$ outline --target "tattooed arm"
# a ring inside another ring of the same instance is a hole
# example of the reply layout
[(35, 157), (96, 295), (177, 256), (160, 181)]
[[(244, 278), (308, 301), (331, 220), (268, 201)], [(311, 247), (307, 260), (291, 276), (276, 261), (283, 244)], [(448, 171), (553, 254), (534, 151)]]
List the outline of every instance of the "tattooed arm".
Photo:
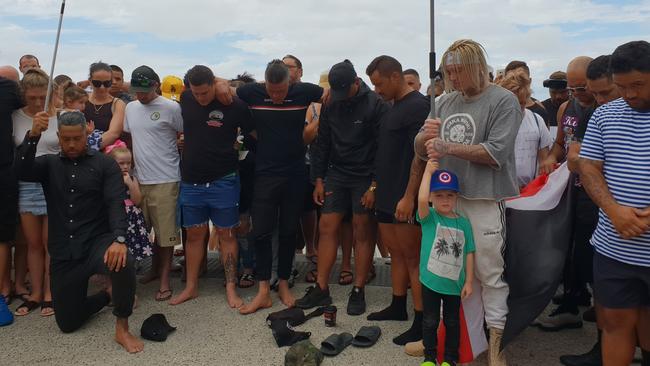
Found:
[(483, 145), (468, 145), (446, 142), (439, 138), (435, 138), (426, 142), (428, 156), (433, 159), (438, 159), (447, 155), (453, 156), (472, 162), (497, 167), (498, 165), (492, 156), (491, 156)]
[(624, 239), (628, 239), (642, 235), (646, 231), (650, 228), (645, 217), (648, 214), (643, 210), (627, 206), (621, 205), (615, 200), (609, 189), (603, 174), (603, 161), (580, 158), (579, 165), (580, 179), (587, 192), (596, 205), (602, 209), (612, 222), (616, 230)]

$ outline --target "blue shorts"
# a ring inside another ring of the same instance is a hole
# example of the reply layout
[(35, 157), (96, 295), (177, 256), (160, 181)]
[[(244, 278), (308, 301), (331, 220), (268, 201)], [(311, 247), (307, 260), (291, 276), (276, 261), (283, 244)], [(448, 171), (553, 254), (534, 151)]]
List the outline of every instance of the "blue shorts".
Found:
[(186, 228), (204, 225), (208, 223), (208, 220), (212, 221), (213, 225), (219, 228), (231, 228), (239, 226), (239, 208), (240, 186), (239, 176), (234, 173), (209, 183), (198, 184), (194, 183), (181, 182), (179, 200), (179, 206), (181, 210), (182, 226)]
[(47, 209), (46, 202), (42, 186), (39, 182), (29, 182), (19, 181), (19, 212), (22, 214), (29, 213), (36, 216), (43, 216), (47, 215)]

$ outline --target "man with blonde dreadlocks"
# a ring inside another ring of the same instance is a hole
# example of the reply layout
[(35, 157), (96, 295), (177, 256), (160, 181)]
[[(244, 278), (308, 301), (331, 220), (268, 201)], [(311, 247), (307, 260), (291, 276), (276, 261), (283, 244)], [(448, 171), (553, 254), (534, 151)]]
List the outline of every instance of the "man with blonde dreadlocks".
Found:
[(415, 141), (416, 153), (423, 159), (438, 160), (441, 168), (455, 172), (460, 180), (462, 194), (458, 199), (457, 210), (471, 222), (475, 238), (476, 254), (475, 274), (481, 285), (481, 294), (485, 312), (485, 319), (490, 331), (489, 366), (506, 366), (504, 354), (500, 351), (501, 338), (508, 313), (507, 299), (510, 289), (503, 278), (504, 264), (503, 252), (505, 244), (505, 213), (504, 200), (518, 195), (515, 167), (514, 146), (522, 118), (522, 111), (515, 96), (506, 90), (490, 83), (484, 48), (477, 42), (470, 40), (460, 40), (453, 43), (443, 55), (442, 64), (448, 94), (442, 96), (437, 104), (437, 119), (428, 119)]

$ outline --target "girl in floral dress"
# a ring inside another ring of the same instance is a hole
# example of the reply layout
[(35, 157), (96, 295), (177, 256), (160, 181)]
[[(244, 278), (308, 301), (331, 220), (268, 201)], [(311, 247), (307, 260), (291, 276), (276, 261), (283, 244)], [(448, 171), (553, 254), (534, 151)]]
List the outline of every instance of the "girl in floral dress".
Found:
[(132, 163), (132, 155), (124, 142), (118, 140), (117, 142), (105, 148), (105, 152), (110, 156), (116, 160), (123, 174), (124, 182), (127, 187), (127, 192), (129, 196), (125, 201), (128, 225), (126, 240), (129, 250), (137, 262), (153, 254), (153, 248), (149, 239), (149, 233), (146, 227), (145, 219), (142, 211), (138, 206), (142, 200), (142, 196), (137, 179), (130, 174)]

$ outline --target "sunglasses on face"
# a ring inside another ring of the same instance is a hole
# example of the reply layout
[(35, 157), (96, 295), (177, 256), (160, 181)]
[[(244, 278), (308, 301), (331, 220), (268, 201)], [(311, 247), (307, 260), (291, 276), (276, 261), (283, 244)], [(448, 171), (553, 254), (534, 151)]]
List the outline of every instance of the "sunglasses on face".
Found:
[(99, 88), (103, 86), (106, 88), (110, 88), (112, 85), (112, 80), (107, 80), (103, 81), (99, 80), (91, 80), (92, 85), (96, 88)]
[(585, 87), (579, 87), (571, 88), (573, 87), (568, 87), (567, 90), (571, 93), (583, 93), (587, 91), (587, 88)]

